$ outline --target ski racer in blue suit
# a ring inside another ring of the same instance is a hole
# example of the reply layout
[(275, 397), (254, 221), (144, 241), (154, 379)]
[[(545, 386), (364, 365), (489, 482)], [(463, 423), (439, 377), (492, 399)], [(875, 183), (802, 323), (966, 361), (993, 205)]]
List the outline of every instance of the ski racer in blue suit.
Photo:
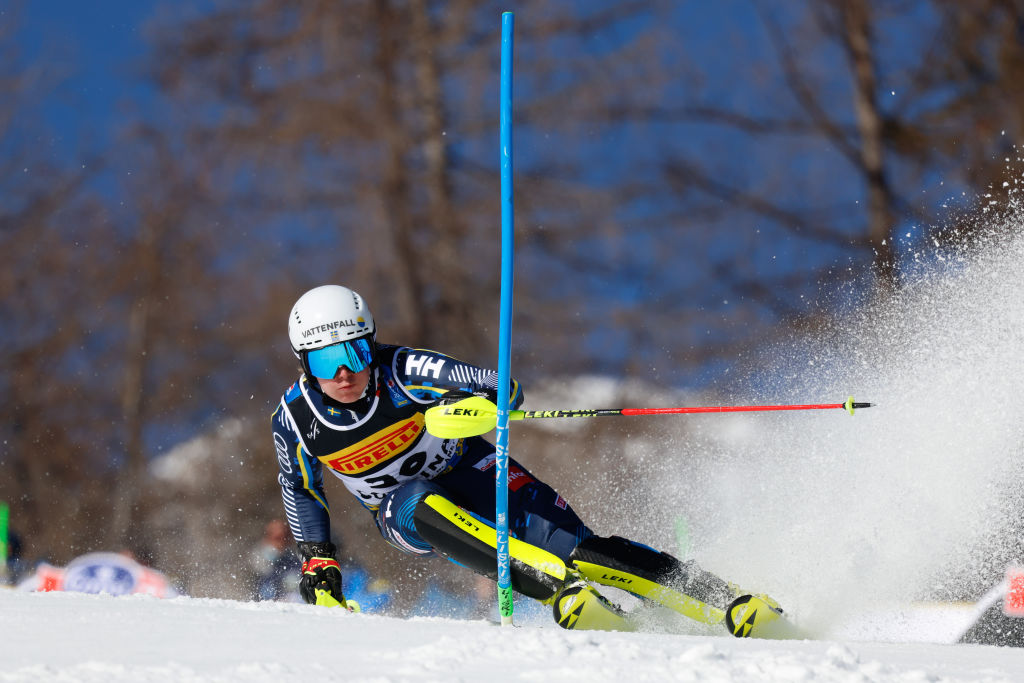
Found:
[[(296, 302), (289, 316), (289, 339), (304, 373), (286, 391), (271, 419), (285, 513), (303, 561), (299, 590), (306, 601), (315, 604), (324, 592), (344, 605), (341, 571), (331, 541), (329, 507), (322, 481), (324, 468), (337, 477), (368, 511), (386, 541), (403, 552), (421, 556), (440, 555), (491, 578), (497, 579), (493, 522), (495, 510), (495, 447), (482, 437), (440, 438), (426, 431), (424, 413), (429, 407), (475, 395), (496, 401), (498, 374), (434, 351), (377, 343), (375, 322), (363, 297), (349, 288), (327, 284), (308, 291)], [(518, 592), (552, 605), (556, 621), (566, 628), (630, 629), (630, 619), (593, 589), (589, 582), (618, 586), (704, 622), (723, 622), (738, 635), (749, 635), (755, 617), (743, 619), (751, 596), (691, 563), (616, 536), (598, 537), (583, 523), (565, 499), (511, 458), (509, 464), (509, 528), (512, 538), (512, 584)], [(514, 379), (510, 387), (510, 407), (516, 408), (524, 401), (521, 387)]]

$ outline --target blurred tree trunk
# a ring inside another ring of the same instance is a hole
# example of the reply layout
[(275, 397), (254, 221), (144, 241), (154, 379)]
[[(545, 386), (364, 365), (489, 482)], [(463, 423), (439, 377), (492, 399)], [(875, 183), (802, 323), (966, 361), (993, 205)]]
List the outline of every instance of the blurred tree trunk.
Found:
[(373, 3), (377, 44), (374, 62), (380, 93), (379, 117), (373, 117), (383, 139), (384, 153), (379, 202), (382, 211), (381, 228), (388, 237), (390, 250), (398, 256), (389, 273), (383, 275), (397, 283), (394, 293), (399, 318), (398, 325), (391, 329), (384, 328), (383, 339), (393, 339), (392, 333), (430, 346), (430, 332), (421, 313), (426, 310), (423, 282), (420, 275), (421, 263), (426, 259), (417, 257), (416, 222), (411, 210), (410, 194), (415, 181), (411, 176), (407, 155), (413, 144), (406, 127), (402, 125), (403, 112), (409, 108), (408, 97), (400, 97), (399, 86), (400, 39), (397, 33), (395, 10), (389, 0)]
[(1021, 154), (1021, 142), (1024, 138), (1024, 18), (1024, 3), (1014, 0), (930, 0), (929, 4), (938, 17), (936, 29), (924, 40), (923, 59), (925, 67), (912, 74), (911, 88), (922, 97), (935, 92), (943, 94), (923, 114), (925, 129), (915, 139), (915, 152), (935, 167), (956, 165), (972, 197), (971, 205), (960, 208), (973, 219), (961, 219), (937, 232), (935, 238), (943, 244), (968, 244), (991, 230), (997, 216), (1012, 212), (1019, 198), (1024, 170)]
[(138, 501), (143, 493), (147, 459), (143, 445), (144, 407), (146, 399), (145, 373), (149, 363), (147, 353), (151, 347), (150, 322), (151, 300), (154, 295), (159, 261), (156, 251), (156, 235), (155, 216), (144, 217), (141, 224), (138, 244), (134, 251), (137, 278), (134, 295), (128, 314), (123, 360), (124, 364), (120, 391), (121, 413), (120, 430), (123, 435), (123, 459), (114, 481), (111, 518), (107, 530), (107, 544), (110, 549), (132, 548), (132, 528), (137, 516)]
[(875, 253), (875, 264), (881, 283), (889, 288), (895, 288), (897, 275), (896, 255), (893, 248), (892, 232), (895, 226), (897, 213), (893, 205), (892, 193), (885, 164), (885, 141), (883, 133), (883, 118), (878, 106), (877, 95), (878, 88), (872, 33), (871, 7), (867, 0), (833, 0), (833, 5), (840, 17), (839, 29), (853, 78), (853, 107), (859, 138), (860, 165), (867, 187), (867, 233), (868, 241)]
[[(84, 241), (86, 234), (102, 239), (104, 229), (96, 207), (83, 200), (84, 170), (61, 160), (38, 144), (47, 138), (34, 104), (61, 88), (55, 69), (23, 62), (17, 50), (15, 11), (0, 15), (0, 144), (5, 151), (0, 160), (0, 251), (4, 264), (0, 271), (0, 327), (6, 335), (0, 358), (0, 439), (0, 499), (11, 505), (11, 529), (21, 537), (26, 560), (64, 554), (69, 534), (83, 544), (90, 544), (97, 536), (90, 519), (102, 497), (96, 474), (105, 467), (102, 440), (93, 436), (111, 404), (83, 368), (90, 329), (92, 281), (103, 271), (102, 260)], [(83, 241), (74, 242), (74, 229)]]
[[(477, 325), (467, 323), (477, 317), (478, 301), (471, 295), (474, 291), (473, 282), (463, 264), (472, 257), (466, 251), (466, 218), (454, 202), (450, 171), (451, 165), (446, 138), (446, 119), (440, 67), (434, 48), (442, 27), (432, 20), (427, 0), (411, 0), (409, 11), (411, 24), (409, 29), (410, 49), (417, 100), (415, 107), (423, 119), (422, 152), (424, 160), (424, 188), (427, 193), (426, 221), (435, 230), (436, 240), (432, 256), (435, 264), (438, 295), (430, 310), (432, 344), (463, 357), (475, 356), (484, 340)], [(463, 2), (451, 3), (445, 16), (446, 20), (453, 13), (465, 15), (471, 7)]]
[[(897, 283), (898, 265), (893, 243), (893, 234), (897, 221), (906, 217), (892, 190), (886, 163), (886, 147), (892, 142), (886, 138), (885, 118), (878, 104), (878, 86), (871, 5), (868, 0), (829, 0), (810, 7), (812, 20), (825, 38), (841, 47), (849, 73), (851, 94), (850, 117), (854, 124), (852, 132), (827, 104), (827, 96), (806, 74), (813, 66), (800, 56), (801, 38), (789, 36), (779, 25), (776, 17), (766, 13), (762, 15), (775, 43), (789, 88), (804, 113), (811, 129), (835, 146), (854, 168), (864, 188), (866, 209), (863, 220), (862, 237), (852, 239), (842, 231), (827, 225), (819, 226), (819, 238), (841, 240), (870, 249), (878, 281), (884, 289), (891, 290)], [(802, 42), (813, 43), (808, 36)]]

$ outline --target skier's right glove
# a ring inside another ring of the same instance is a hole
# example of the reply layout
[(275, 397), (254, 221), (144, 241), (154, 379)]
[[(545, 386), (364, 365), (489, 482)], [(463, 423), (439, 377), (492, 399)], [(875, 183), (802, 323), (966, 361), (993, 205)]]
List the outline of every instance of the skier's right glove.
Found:
[(314, 605), (317, 601), (316, 590), (320, 588), (325, 590), (334, 598), (343, 605), (345, 604), (342, 588), (342, 576), (339, 564), (335, 558), (336, 548), (331, 542), (312, 543), (308, 542), (299, 542), (298, 548), (303, 561), (299, 586), (300, 593), (306, 603)]

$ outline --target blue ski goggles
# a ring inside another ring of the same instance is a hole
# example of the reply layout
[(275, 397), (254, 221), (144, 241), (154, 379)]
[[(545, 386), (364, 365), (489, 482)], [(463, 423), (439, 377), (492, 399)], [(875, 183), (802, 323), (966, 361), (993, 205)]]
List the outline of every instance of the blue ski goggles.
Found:
[(373, 361), (373, 344), (370, 338), (365, 337), (357, 339), (339, 343), (305, 352), (308, 366), (313, 376), (324, 379), (331, 379), (335, 377), (339, 368), (344, 366), (354, 373), (359, 372), (368, 367)]

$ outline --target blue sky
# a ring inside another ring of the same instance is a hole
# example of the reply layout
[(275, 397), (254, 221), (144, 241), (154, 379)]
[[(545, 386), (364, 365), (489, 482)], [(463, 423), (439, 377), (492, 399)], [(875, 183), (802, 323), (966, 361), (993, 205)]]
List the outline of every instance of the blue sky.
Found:
[(105, 0), (93, 3), (70, 0), (44, 0), (25, 3), (13, 16), (19, 19), (19, 46), (24, 60), (34, 63), (40, 55), (60, 55), (62, 63), (69, 64), (69, 72), (56, 74), (61, 84), (44, 109), (46, 120), (60, 134), (68, 136), (64, 141), (72, 146), (81, 141), (78, 136), (101, 144), (111, 132), (107, 127), (120, 106), (130, 99), (136, 103), (143, 100), (148, 90), (136, 74), (147, 49), (143, 36), (143, 24), (161, 3), (153, 0)]

